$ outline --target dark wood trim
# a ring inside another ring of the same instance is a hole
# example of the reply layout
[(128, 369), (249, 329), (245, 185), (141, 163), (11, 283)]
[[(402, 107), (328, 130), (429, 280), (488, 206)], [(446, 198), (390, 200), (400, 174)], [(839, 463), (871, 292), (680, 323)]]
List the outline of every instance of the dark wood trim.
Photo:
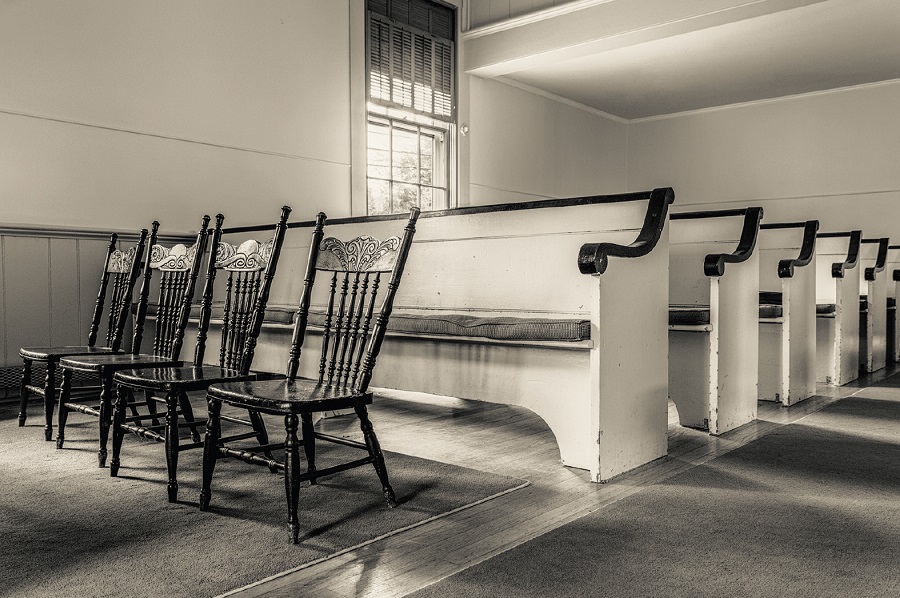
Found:
[[(656, 190), (619, 194), (587, 196), (570, 198), (552, 199), (473, 206), (443, 210), (421, 212), (420, 219), (429, 218), (497, 212), (518, 211), (522, 210), (565, 207), (606, 203), (618, 203), (644, 200), (648, 200)], [(328, 218), (328, 226), (398, 220), (408, 220), (408, 213), (336, 218)], [(223, 229), (223, 234), (264, 231), (275, 229), (275, 223), (268, 224), (232, 227)], [(288, 229), (301, 228), (313, 228), (316, 224), (316, 219), (304, 221), (298, 221), (288, 224)]]
[(877, 243), (879, 246), (875, 264), (874, 266), (865, 268), (864, 276), (866, 281), (875, 281), (877, 273), (883, 271), (885, 267), (887, 259), (887, 254), (889, 246), (889, 238), (883, 237), (884, 238), (862, 239), (862, 243), (872, 244)]
[(820, 233), (816, 234), (818, 238), (834, 238), (849, 237), (848, 257), (842, 262), (836, 262), (832, 264), (832, 278), (844, 278), (844, 271), (855, 268), (859, 260), (859, 251), (861, 243), (861, 230), (854, 230), (852, 231), (840, 232)]
[(665, 225), (668, 206), (674, 202), (674, 190), (670, 188), (657, 188), (650, 193), (648, 207), (642, 227), (635, 241), (626, 246), (612, 243), (590, 243), (582, 245), (577, 258), (580, 273), (588, 275), (599, 275), (605, 272), (609, 257), (623, 257), (632, 258), (647, 255), (657, 244)]
[(811, 262), (815, 252), (815, 243), (819, 224), (818, 220), (810, 220), (803, 222), (779, 223), (769, 223), (760, 225), (760, 229), (770, 230), (779, 229), (800, 228), (804, 228), (803, 239), (801, 245), (800, 253), (797, 258), (780, 260), (778, 266), (778, 274), (779, 278), (792, 278), (794, 273), (794, 268), (806, 266)]
[(704, 273), (708, 276), (723, 276), (726, 263), (739, 263), (747, 260), (751, 256), (756, 244), (763, 212), (763, 207), (749, 207), (738, 209), (702, 211), (677, 213), (670, 216), (672, 220), (744, 216), (744, 222), (738, 245), (733, 253), (709, 254), (704, 259)]

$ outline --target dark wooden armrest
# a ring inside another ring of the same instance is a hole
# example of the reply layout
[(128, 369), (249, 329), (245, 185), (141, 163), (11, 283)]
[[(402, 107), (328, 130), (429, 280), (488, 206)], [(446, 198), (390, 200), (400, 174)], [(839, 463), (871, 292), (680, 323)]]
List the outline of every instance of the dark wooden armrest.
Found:
[(626, 246), (612, 243), (590, 243), (582, 245), (578, 255), (578, 265), (580, 273), (590, 275), (599, 275), (605, 272), (609, 257), (640, 257), (646, 255), (656, 246), (666, 222), (668, 205), (674, 202), (674, 190), (670, 188), (657, 188), (650, 193), (648, 207), (642, 227), (635, 241)]
[(723, 276), (726, 263), (739, 263), (747, 260), (751, 256), (756, 244), (763, 212), (763, 207), (750, 207), (741, 209), (692, 212), (686, 212), (671, 215), (670, 219), (692, 219), (722, 217), (744, 216), (744, 222), (737, 248), (732, 253), (714, 254), (707, 255), (704, 261), (704, 273), (708, 276)]
[(789, 278), (793, 277), (795, 267), (802, 267), (807, 265), (811, 262), (814, 255), (815, 247), (815, 241), (819, 225), (818, 220), (810, 220), (803, 222), (761, 224), (760, 229), (804, 228), (804, 233), (799, 256), (793, 259), (783, 259), (779, 261), (778, 268), (778, 274), (779, 278)]
[(885, 237), (884, 238), (872, 239), (862, 239), (861, 243), (878, 243), (879, 246), (875, 265), (871, 267), (867, 267), (864, 272), (865, 280), (870, 281), (874, 281), (877, 273), (883, 271), (886, 264), (889, 242), (889, 238)]
[(818, 233), (817, 237), (824, 238), (849, 237), (850, 241), (848, 251), (848, 257), (842, 262), (836, 262), (832, 264), (832, 276), (835, 278), (843, 278), (845, 270), (855, 268), (858, 263), (861, 240), (861, 230), (854, 230), (849, 232)]

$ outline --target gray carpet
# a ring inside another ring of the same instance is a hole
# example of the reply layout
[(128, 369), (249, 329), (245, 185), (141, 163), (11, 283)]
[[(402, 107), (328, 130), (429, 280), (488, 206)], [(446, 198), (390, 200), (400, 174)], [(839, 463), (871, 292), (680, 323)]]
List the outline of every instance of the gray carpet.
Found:
[(779, 429), (751, 443), (633, 495), (415, 593), (415, 597), (632, 596), (694, 597), (699, 596), (900, 596), (900, 377), (896, 377)]
[[(301, 545), (288, 545), (283, 476), (270, 474), (267, 469), (230, 460), (220, 461), (214, 480), (211, 512), (200, 512), (197, 506), (201, 450), (186, 451), (180, 455), (180, 504), (169, 504), (165, 497), (165, 462), (162, 444), (126, 436), (119, 479), (110, 479), (108, 469), (96, 468), (97, 419), (73, 413), (67, 431), (67, 449), (58, 452), (44, 437), (36, 416), (25, 429), (17, 428), (14, 405), (0, 405), (0, 596), (46, 597), (61, 596), (212, 596), (344, 550), (522, 485), (524, 481), (387, 452), (388, 471), (400, 505), (389, 510), (381, 495), (379, 481), (372, 467), (359, 468), (322, 480), (318, 486), (302, 488), (300, 509)], [(323, 467), (339, 451), (353, 450), (339, 447), (320, 456)]]

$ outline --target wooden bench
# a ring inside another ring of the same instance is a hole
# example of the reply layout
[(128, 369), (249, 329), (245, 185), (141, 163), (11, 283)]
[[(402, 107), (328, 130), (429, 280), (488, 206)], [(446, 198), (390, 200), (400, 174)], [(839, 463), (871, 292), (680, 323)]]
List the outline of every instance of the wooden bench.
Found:
[(759, 251), (760, 259), (759, 368), (759, 400), (779, 402), (786, 407), (815, 395), (816, 378), (815, 371), (816, 346), (815, 309), (816, 277), (815, 246), (818, 221), (811, 220), (803, 222), (762, 224), (760, 228)]
[[(525, 406), (540, 415), (556, 435), (563, 465), (590, 470), (593, 481), (601, 481), (667, 454), (667, 369), (666, 322), (668, 287), (668, 206), (675, 198), (671, 188), (649, 192), (474, 207), (422, 214), (372, 386)], [(309, 240), (308, 223), (291, 223), (269, 306), (294, 305), (299, 295)], [(289, 322), (264, 327), (254, 362), (260, 369), (283, 370), (284, 344), (290, 341)], [(395, 216), (336, 219), (326, 221), (326, 236), (348, 239), (362, 233), (377, 236), (397, 228)], [(314, 353), (317, 338), (307, 339)], [(231, 229), (244, 235), (250, 228)]]
[(817, 234), (816, 256), (816, 382), (838, 385), (844, 385), (856, 379), (859, 373), (859, 319), (858, 310), (860, 279), (858, 267), (861, 241), (861, 231), (827, 232)]
[(763, 208), (753, 207), (744, 209), (671, 214), (669, 289), (670, 308), (669, 329), (669, 396), (676, 405), (681, 425), (703, 429), (717, 435), (754, 420), (757, 412), (758, 329), (760, 264), (758, 254), (755, 250)]
[(886, 313), (888, 277), (885, 271), (889, 242), (889, 238), (862, 238), (860, 250), (860, 309), (859, 332), (860, 336), (859, 351), (859, 366), (862, 372), (873, 372), (884, 368), (886, 364), (886, 348), (887, 320)]

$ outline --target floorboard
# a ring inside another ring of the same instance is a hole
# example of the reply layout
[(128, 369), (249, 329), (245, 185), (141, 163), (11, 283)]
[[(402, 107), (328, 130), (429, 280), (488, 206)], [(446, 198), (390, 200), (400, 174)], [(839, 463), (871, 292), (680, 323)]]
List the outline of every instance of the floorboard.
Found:
[[(554, 435), (541, 419), (526, 408), (396, 391), (381, 391), (369, 411), (384, 449), (524, 479), (532, 483), (525, 488), (336, 557), (232, 593), (240, 598), (316, 595), (327, 598), (403, 596), (638, 491), (644, 486), (666, 479), (801, 418), (859, 390), (897, 370), (894, 365), (843, 387), (819, 386), (816, 396), (786, 409), (777, 403), (759, 402), (758, 420), (718, 437), (679, 426), (674, 408), (670, 403), (669, 430), (669, 455), (603, 484), (592, 484), (586, 471), (562, 467)], [(320, 431), (338, 435), (355, 433), (357, 424), (352, 416), (339, 416), (318, 422)]]

